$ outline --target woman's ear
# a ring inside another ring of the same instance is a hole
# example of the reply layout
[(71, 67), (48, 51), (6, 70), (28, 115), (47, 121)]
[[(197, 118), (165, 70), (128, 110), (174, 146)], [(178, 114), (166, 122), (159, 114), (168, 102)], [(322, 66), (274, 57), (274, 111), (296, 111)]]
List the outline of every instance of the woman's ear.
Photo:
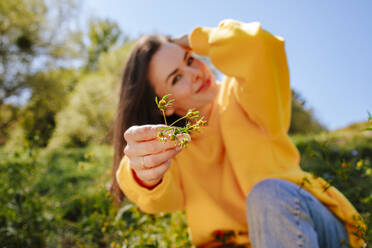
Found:
[(175, 110), (173, 107), (168, 107), (165, 111), (165, 115), (168, 116), (170, 116), (174, 114)]

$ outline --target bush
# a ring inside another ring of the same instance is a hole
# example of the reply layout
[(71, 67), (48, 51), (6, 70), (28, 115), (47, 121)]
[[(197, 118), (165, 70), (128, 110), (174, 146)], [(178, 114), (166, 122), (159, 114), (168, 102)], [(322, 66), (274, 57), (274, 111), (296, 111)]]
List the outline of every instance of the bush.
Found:
[(28, 151), (23, 153), (1, 154), (0, 159), (0, 247), (41, 247), (45, 246), (45, 241), (44, 237), (51, 224), (50, 220), (46, 214), (46, 201), (35, 188), (35, 182), (39, 172), (38, 164), (35, 160), (35, 155)]
[(100, 58), (99, 70), (85, 75), (80, 79), (70, 96), (64, 108), (56, 115), (56, 127), (48, 145), (49, 149), (56, 149), (62, 146), (69, 147), (83, 147), (92, 144), (110, 143), (110, 137), (107, 137), (107, 130), (110, 130), (112, 121), (114, 117), (114, 113), (118, 100), (117, 89), (119, 85), (122, 72), (122, 67), (132, 45), (131, 41), (127, 41), (123, 46), (118, 49), (102, 55)]
[(325, 179), (330, 184), (342, 192), (351, 202), (361, 215), (367, 225), (367, 230), (363, 237), (368, 243), (372, 244), (372, 137), (371, 133), (363, 131), (363, 127), (353, 131), (347, 130), (341, 130), (337, 132), (315, 136), (303, 137), (295, 137), (294, 140), (301, 154), (301, 167), (305, 170)]
[[(112, 196), (107, 189), (111, 179), (112, 147), (100, 145), (83, 148), (61, 148), (51, 151), (26, 149), (18, 152), (0, 152), (0, 226), (0, 247), (191, 247), (185, 216), (183, 212), (168, 214), (147, 215), (141, 212), (138, 207), (126, 201), (119, 209), (114, 205)], [(372, 142), (369, 134), (344, 129), (341, 133), (320, 134), (316, 136), (297, 136), (293, 138), (302, 155), (301, 165), (304, 169), (324, 178), (344, 193), (366, 220), (368, 228), (364, 238), (372, 244), (372, 165)]]
[(149, 215), (142, 213), (136, 206), (126, 201), (119, 210), (113, 203), (113, 198), (106, 185), (111, 180), (111, 146), (91, 146), (86, 148), (68, 148), (45, 152), (41, 150), (36, 151), (26, 150), (15, 153), (1, 153), (0, 182), (0, 192), (2, 196), (0, 200), (0, 247), (122, 247), (123, 243), (129, 247), (191, 247), (184, 214), (180, 212), (169, 214)]

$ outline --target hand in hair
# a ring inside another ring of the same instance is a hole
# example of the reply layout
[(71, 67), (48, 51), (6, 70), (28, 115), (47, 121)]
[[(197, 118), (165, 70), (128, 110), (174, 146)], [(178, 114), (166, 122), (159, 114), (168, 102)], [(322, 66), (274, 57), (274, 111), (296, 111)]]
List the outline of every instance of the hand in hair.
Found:
[(191, 48), (189, 42), (189, 37), (186, 33), (185, 35), (183, 35), (177, 38), (173, 39), (173, 41), (176, 45), (177, 44), (186, 50), (191, 50)]
[(132, 126), (124, 133), (124, 137), (127, 143), (124, 152), (129, 161), (129, 165), (134, 172), (134, 175), (138, 183), (143, 186), (151, 189), (161, 182), (164, 174), (169, 168), (171, 161), (182, 149), (173, 142), (174, 141), (159, 142), (157, 136), (158, 132), (163, 128), (168, 126), (162, 125), (144, 125), (142, 126)]

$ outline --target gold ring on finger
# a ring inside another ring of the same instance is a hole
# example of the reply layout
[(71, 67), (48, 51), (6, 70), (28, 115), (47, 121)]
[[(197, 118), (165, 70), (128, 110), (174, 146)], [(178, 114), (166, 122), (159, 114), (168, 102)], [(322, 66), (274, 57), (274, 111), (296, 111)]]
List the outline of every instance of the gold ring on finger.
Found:
[(146, 168), (144, 158), (144, 156), (142, 156), (141, 166), (144, 168)]

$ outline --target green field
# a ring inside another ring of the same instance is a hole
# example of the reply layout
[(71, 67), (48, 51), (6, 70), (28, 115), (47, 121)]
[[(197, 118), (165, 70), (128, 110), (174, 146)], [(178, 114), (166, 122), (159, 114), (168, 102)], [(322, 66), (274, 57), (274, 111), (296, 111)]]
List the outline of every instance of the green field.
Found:
[[(112, 196), (108, 190), (111, 178), (112, 147), (106, 145), (81, 148), (63, 148), (47, 151), (40, 149), (26, 149), (16, 152), (2, 151), (0, 171), (0, 243), (0, 247), (191, 247), (184, 212), (178, 212), (169, 214), (149, 215), (143, 213), (133, 204), (126, 202), (117, 209), (113, 203)], [(361, 213), (369, 227), (372, 225), (372, 137), (370, 131), (364, 131), (361, 125), (331, 133), (325, 133), (314, 136), (297, 136), (292, 137), (302, 154), (301, 164), (304, 169), (324, 178), (343, 192)], [(363, 237), (370, 243), (372, 242), (372, 231), (370, 227)]]

